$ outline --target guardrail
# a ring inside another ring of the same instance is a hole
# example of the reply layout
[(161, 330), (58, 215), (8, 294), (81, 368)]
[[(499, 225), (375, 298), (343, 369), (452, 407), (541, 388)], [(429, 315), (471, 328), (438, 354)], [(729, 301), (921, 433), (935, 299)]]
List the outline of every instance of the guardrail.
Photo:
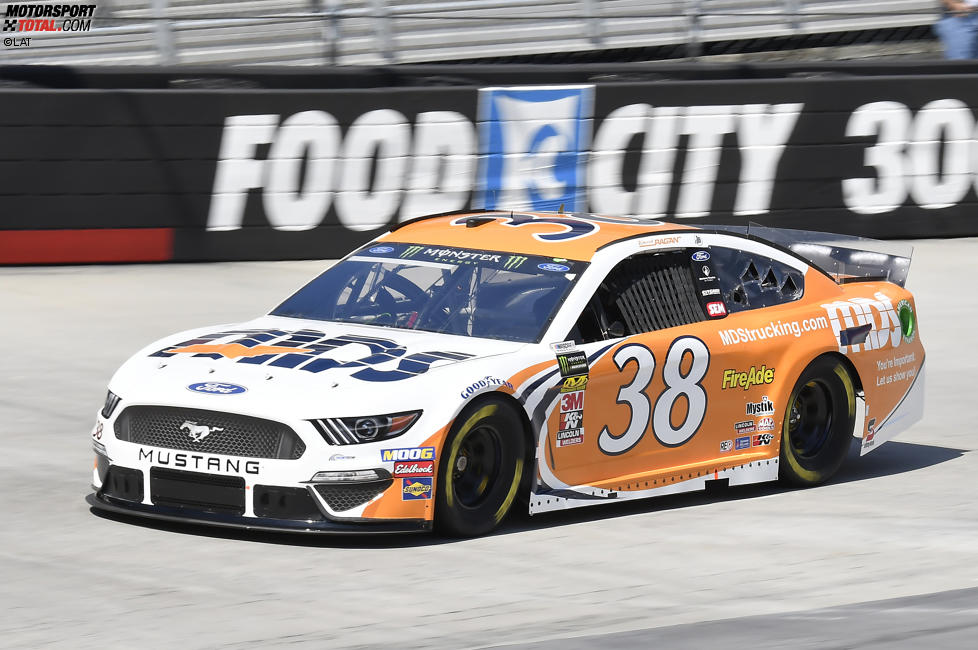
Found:
[(1, 63), (96, 64), (301, 64), (366, 65), (444, 61), (523, 54), (585, 51), (686, 44), (688, 56), (697, 56), (703, 42), (780, 37), (925, 25), (936, 20), (937, 4), (934, 0), (892, 0), (882, 7), (842, 0), (687, 0), (671, 1), (623, 0), (418, 0), (406, 3), (389, 0), (246, 0), (238, 3), (219, 0), (110, 0), (98, 4), (89, 30), (36, 34), (29, 48), (0, 48)]

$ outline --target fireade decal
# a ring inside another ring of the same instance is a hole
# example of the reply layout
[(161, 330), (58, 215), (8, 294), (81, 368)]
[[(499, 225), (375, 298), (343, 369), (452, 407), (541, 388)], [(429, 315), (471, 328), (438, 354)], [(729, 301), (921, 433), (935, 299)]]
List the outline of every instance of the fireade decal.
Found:
[(731, 369), (724, 370), (722, 385), (722, 389), (726, 389), (741, 388), (746, 391), (755, 386), (765, 384), (771, 384), (774, 380), (775, 372), (775, 368), (767, 368), (765, 364), (759, 367), (753, 366), (745, 371), (739, 371)]

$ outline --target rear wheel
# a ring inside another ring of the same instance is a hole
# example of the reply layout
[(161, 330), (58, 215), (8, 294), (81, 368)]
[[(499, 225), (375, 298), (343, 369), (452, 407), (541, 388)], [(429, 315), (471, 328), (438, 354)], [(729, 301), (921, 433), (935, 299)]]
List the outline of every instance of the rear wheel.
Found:
[(481, 402), (465, 410), (454, 423), (444, 446), (439, 470), (435, 517), (438, 530), (446, 534), (457, 536), (473, 536), (487, 533), (497, 526), (510, 510), (521, 483), (524, 467), (524, 447), (521, 421), (515, 412), (501, 400), (494, 399)]
[(826, 482), (841, 467), (850, 446), (855, 419), (855, 389), (849, 372), (840, 360), (832, 357), (820, 357), (807, 366), (794, 386), (785, 411), (782, 432), (779, 473), (783, 481), (800, 486), (811, 486)]

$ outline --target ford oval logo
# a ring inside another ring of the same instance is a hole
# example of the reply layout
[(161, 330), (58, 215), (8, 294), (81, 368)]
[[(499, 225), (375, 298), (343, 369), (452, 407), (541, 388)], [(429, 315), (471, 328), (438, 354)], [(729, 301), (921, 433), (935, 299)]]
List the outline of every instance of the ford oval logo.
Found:
[(220, 395), (233, 394), (238, 394), (246, 392), (247, 388), (235, 384), (216, 382), (203, 382), (191, 384), (186, 388), (193, 392)]
[(700, 250), (694, 253), (691, 257), (692, 260), (698, 262), (703, 262), (709, 260), (711, 256), (709, 252)]
[(377, 246), (370, 249), (369, 250), (370, 253), (379, 254), (383, 254), (393, 252), (394, 248), (390, 246)]
[(565, 272), (570, 270), (569, 267), (564, 265), (551, 263), (544, 263), (537, 265), (539, 269), (547, 271), (560, 272)]

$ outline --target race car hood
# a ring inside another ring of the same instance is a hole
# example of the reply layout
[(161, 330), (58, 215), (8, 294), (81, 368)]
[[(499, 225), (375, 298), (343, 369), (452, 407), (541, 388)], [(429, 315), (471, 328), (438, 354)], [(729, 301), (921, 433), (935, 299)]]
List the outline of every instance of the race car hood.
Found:
[(459, 389), (469, 373), (456, 370), (477, 360), (518, 351), (526, 344), (415, 331), (267, 316), (252, 321), (187, 331), (160, 340), (144, 348), (121, 367), (109, 385), (127, 403), (169, 404), (197, 408), (228, 410), (259, 416), (282, 410), (299, 417), (361, 415), (368, 411), (394, 412), (415, 409), (420, 401), (449, 388)]

